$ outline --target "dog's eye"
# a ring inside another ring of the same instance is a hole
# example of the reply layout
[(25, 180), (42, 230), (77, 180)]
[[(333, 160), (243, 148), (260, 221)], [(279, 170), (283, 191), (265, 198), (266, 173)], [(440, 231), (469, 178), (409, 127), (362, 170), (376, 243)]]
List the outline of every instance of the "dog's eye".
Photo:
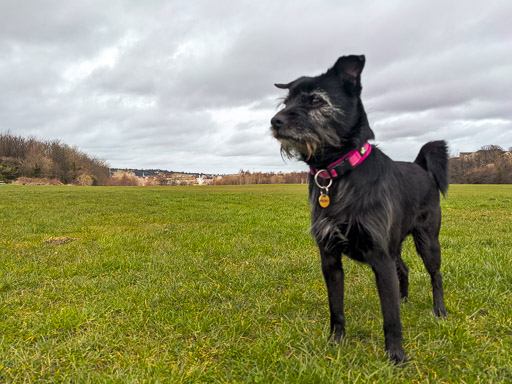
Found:
[(310, 101), (311, 106), (316, 107), (317, 107), (324, 103), (323, 99), (317, 96), (313, 96)]

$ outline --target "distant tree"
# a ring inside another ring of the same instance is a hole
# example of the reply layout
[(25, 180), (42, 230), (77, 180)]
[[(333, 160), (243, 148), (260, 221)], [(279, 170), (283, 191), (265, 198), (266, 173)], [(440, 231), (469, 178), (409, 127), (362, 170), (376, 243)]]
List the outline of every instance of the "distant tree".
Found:
[(86, 173), (83, 173), (78, 176), (76, 180), (76, 183), (81, 186), (90, 186), (94, 185), (95, 181), (94, 177)]
[(0, 181), (6, 182), (11, 181), (19, 177), (19, 163), (16, 159), (10, 158), (5, 157), (5, 158), (0, 157)]
[(28, 144), (34, 139), (25, 139), (20, 136), (12, 135), (9, 130), (5, 133), (0, 133), (0, 156), (19, 159), (20, 158), (24, 158), (27, 150)]
[(139, 179), (137, 177), (133, 172), (119, 170), (113, 173), (111, 180), (111, 185), (116, 186), (136, 186), (140, 185)]
[(450, 159), (449, 165), (450, 167), (450, 183), (456, 183), (485, 184), (497, 184), (512, 183), (512, 152), (504, 151), (500, 146), (494, 145), (488, 145), (482, 147), (476, 152), (455, 158)]
[[(47, 178), (55, 178), (64, 183), (79, 184), (85, 180), (78, 178), (85, 174), (92, 177), (93, 185), (108, 185), (110, 178), (109, 166), (102, 160), (89, 156), (81, 151), (76, 147), (71, 147), (57, 140), (47, 141), (39, 141), (32, 137), (26, 138), (14, 135), (9, 132), (0, 133), (0, 159), (3, 159), (0, 178), (9, 179), (20, 177)], [(3, 172), (7, 174), (2, 176)]]
[(282, 184), (287, 183), (294, 184), (298, 183), (305, 184), (308, 182), (308, 172), (276, 173), (272, 172), (266, 173), (259, 172), (253, 173), (249, 171), (240, 170), (238, 174), (222, 176), (212, 180), (212, 185), (234, 185), (257, 184)]
[(20, 173), (24, 176), (28, 177), (43, 178), (52, 178), (52, 173), (53, 165), (52, 160), (44, 156), (44, 144), (36, 141), (30, 143), (25, 154), (25, 157), (20, 160)]

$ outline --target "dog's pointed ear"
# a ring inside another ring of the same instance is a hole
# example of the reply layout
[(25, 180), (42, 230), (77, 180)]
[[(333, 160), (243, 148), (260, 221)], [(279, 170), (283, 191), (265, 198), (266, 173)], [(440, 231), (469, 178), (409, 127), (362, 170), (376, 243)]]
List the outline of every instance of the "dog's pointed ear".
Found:
[(342, 81), (342, 85), (350, 92), (355, 95), (359, 96), (361, 92), (361, 74), (365, 64), (365, 55), (351, 55), (349, 56), (343, 56), (339, 58), (333, 67), (336, 73)]
[(284, 84), (279, 83), (275, 83), (274, 86), (280, 89), (289, 89), (292, 83)]
[(348, 56), (343, 56), (338, 59), (334, 66), (338, 74), (347, 74), (352, 76), (356, 78), (360, 77), (360, 75), (364, 67), (365, 63), (365, 55), (350, 55)]
[(277, 88), (282, 89), (287, 89), (291, 91), (293, 91), (293, 88), (300, 85), (301, 84), (307, 79), (310, 79), (307, 77), (305, 75), (294, 80), (289, 83), (285, 84), (278, 83), (274, 84)]

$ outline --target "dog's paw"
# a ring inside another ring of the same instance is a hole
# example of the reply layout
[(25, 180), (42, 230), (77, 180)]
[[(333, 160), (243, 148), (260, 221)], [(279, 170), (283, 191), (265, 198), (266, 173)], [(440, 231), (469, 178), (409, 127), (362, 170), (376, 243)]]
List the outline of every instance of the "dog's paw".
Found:
[(336, 330), (329, 335), (329, 342), (333, 345), (340, 345), (345, 336), (345, 332), (339, 331)]
[(434, 309), (434, 314), (438, 317), (442, 318), (446, 318), (447, 316), (447, 312), (445, 307), (443, 305), (442, 307)]
[(388, 360), (395, 365), (403, 365), (407, 363), (407, 359), (406, 359), (404, 351), (402, 347), (390, 350), (387, 351)]

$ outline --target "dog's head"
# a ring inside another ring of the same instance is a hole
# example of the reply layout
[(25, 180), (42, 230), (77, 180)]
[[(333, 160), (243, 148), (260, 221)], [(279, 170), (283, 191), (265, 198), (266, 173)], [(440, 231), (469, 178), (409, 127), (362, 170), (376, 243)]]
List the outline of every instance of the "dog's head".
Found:
[(277, 113), (271, 120), (271, 129), (273, 136), (281, 142), (282, 152), (289, 157), (296, 157), (307, 162), (312, 161), (320, 161), (330, 153), (339, 152), (342, 147), (359, 146), (369, 139), (373, 138), (373, 133), (369, 127), (360, 98), (362, 88), (360, 78), (365, 62), (365, 56), (341, 56), (332, 68), (325, 73), (315, 77), (301, 77), (287, 84), (275, 84), (279, 89), (288, 89), (288, 94), (284, 101), (284, 108)]

